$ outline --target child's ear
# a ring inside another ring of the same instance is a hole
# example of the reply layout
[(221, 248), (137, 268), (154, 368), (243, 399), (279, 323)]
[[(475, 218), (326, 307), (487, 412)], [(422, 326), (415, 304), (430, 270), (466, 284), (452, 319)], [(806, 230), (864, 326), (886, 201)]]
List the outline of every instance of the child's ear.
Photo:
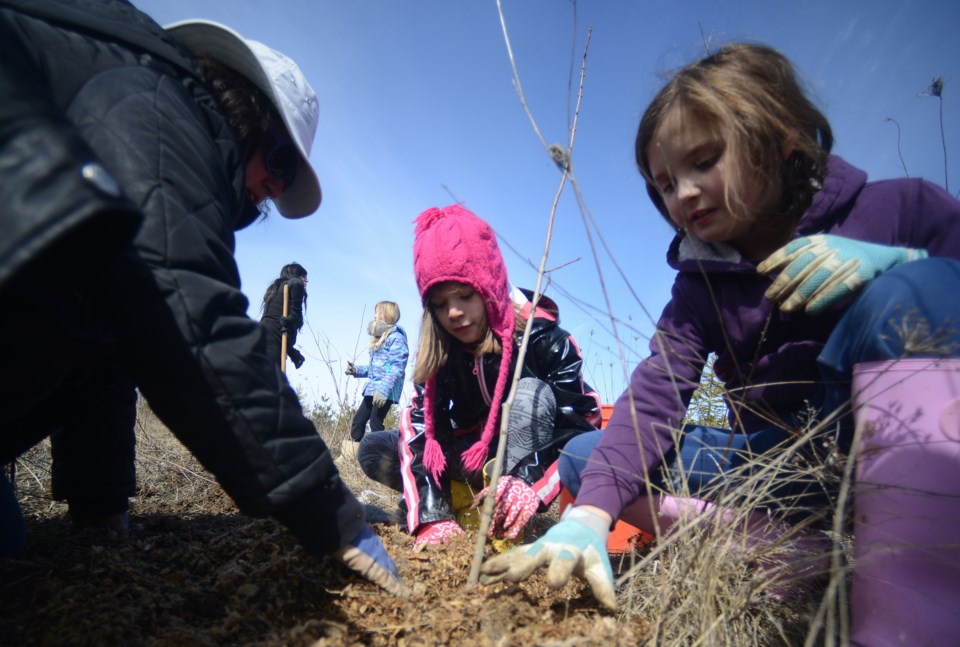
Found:
[(789, 158), (796, 148), (797, 144), (797, 138), (795, 134), (791, 133), (791, 134), (783, 144), (782, 147), (782, 158), (785, 160)]

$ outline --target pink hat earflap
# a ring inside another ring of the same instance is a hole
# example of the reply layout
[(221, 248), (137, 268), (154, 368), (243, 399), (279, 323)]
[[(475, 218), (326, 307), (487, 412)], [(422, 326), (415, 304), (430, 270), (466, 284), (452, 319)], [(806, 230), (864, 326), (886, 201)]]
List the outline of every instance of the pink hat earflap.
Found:
[(424, 397), (424, 422), (425, 446), (423, 460), (424, 467), (437, 483), (446, 466), (446, 461), (443, 451), (435, 437), (434, 421), (435, 377), (431, 377), (425, 382)]

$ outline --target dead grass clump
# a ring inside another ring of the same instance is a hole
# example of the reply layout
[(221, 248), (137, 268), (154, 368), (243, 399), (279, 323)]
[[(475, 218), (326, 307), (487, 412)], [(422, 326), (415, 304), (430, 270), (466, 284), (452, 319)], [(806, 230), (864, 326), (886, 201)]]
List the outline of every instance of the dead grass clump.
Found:
[[(806, 510), (802, 501), (785, 500), (780, 488), (786, 483), (817, 492), (836, 492), (847, 463), (830, 450), (830, 442), (824, 443), (824, 425), (812, 424), (788, 443), (733, 472), (720, 489), (697, 495), (718, 504), (706, 511), (678, 519), (645, 554), (639, 555), (619, 580), (622, 614), (627, 617), (637, 614), (652, 620), (648, 644), (691, 645), (800, 644), (817, 641), (818, 623), (813, 620), (820, 613), (825, 592), (847, 576), (849, 569), (842, 546), (849, 545), (849, 537), (842, 525), (839, 531), (830, 524), (834, 511), (830, 504)], [(691, 495), (684, 487), (672, 487), (666, 494), (679, 498)], [(831, 551), (840, 546), (840, 558), (831, 566)]]
[(199, 462), (159, 420), (144, 399), (140, 398), (137, 405), (136, 437), (137, 497), (131, 502), (133, 513), (169, 512), (171, 508), (196, 514), (217, 513), (235, 511), (234, 505), (215, 480)]

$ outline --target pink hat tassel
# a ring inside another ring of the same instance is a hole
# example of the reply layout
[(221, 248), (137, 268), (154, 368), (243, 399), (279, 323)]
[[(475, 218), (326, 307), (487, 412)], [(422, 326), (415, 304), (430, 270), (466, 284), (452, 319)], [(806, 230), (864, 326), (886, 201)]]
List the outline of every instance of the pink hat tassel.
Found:
[(425, 382), (424, 405), (424, 427), (426, 440), (423, 458), (423, 465), (427, 471), (438, 483), (446, 465), (446, 461), (443, 451), (435, 437), (433, 414), (434, 410), (433, 406), (435, 391), (435, 378), (432, 377)]

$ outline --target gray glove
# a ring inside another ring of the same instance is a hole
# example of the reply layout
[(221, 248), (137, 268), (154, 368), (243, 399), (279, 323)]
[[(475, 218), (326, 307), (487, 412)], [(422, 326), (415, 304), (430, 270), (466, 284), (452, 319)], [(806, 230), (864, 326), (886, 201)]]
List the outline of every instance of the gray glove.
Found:
[(348, 361), (346, 371), (345, 369), (345, 374), (349, 376), (356, 376), (357, 372), (355, 366), (352, 362)]
[(375, 407), (380, 408), (387, 404), (388, 400), (386, 396), (379, 392), (375, 391), (372, 397), (372, 402)]
[(401, 579), (394, 563), (379, 538), (374, 534), (369, 525), (364, 525), (363, 529), (357, 537), (346, 547), (335, 553), (336, 557), (349, 568), (369, 581), (378, 585), (389, 593), (401, 597), (406, 597), (410, 592)]

